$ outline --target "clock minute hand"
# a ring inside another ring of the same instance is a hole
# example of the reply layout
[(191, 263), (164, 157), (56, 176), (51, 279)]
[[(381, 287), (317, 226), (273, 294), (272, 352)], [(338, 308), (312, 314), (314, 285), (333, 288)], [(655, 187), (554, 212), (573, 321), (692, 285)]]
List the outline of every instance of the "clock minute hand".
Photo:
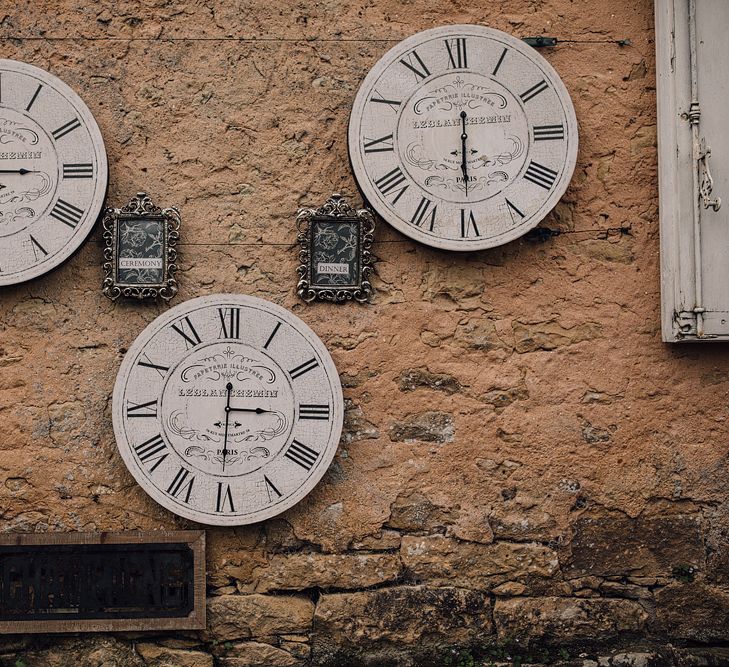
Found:
[(461, 166), (465, 187), (466, 196), (468, 196), (468, 178), (466, 154), (466, 142), (468, 137), (466, 131), (466, 121), (467, 115), (465, 111), (461, 111), (460, 115), (462, 128), (461, 139), (461, 156), (462, 154)]

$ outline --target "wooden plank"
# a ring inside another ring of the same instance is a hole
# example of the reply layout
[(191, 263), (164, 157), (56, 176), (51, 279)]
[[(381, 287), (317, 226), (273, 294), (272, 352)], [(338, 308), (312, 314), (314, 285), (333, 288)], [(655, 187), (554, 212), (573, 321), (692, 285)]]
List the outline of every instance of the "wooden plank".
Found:
[(688, 36), (688, 0), (656, 0), (655, 9), (656, 44), (658, 167), (662, 312), (662, 332), (664, 341), (673, 342), (686, 339), (674, 315), (678, 312), (693, 309), (695, 297), (693, 226), (693, 171), (691, 130), (687, 117), (691, 101), (689, 41)]

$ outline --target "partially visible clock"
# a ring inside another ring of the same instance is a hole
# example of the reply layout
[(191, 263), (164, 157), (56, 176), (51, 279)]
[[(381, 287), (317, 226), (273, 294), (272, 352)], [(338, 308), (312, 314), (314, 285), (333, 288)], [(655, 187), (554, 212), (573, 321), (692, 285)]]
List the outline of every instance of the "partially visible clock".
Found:
[(517, 38), (497, 30), (473, 25), (455, 25), (427, 30), (407, 38), (387, 52), (368, 73), (356, 97), (349, 122), (349, 151), (354, 174), (366, 199), (386, 221), (411, 238), (437, 248), (466, 251), (495, 247), (517, 238), (536, 225), (554, 207), (564, 193), (574, 171), (578, 145), (578, 127), (569, 95), (557, 73), (541, 55)]
[(175, 307), (158, 317), (142, 332), (126, 354), (116, 380), (113, 399), (113, 423), (119, 452), (132, 475), (151, 497), (172, 512), (205, 524), (240, 525), (260, 521), (279, 514), (304, 498), (324, 475), (335, 453), (341, 433), (343, 417), (343, 398), (338, 374), (327, 348), (308, 326), (286, 309), (258, 298), (243, 295), (225, 294), (194, 298)]
[(20, 283), (44, 274), (64, 262), (81, 244), (89, 234), (101, 210), (107, 187), (107, 159), (101, 133), (89, 109), (75, 92), (55, 76), (32, 65), (10, 60), (0, 60), (0, 286)]

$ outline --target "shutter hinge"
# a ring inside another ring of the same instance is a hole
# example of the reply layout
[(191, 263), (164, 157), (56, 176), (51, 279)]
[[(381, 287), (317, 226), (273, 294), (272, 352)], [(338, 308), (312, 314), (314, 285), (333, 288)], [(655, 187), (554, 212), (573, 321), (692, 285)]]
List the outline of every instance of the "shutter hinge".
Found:
[(697, 313), (690, 311), (674, 311), (674, 320), (678, 328), (680, 335), (684, 336), (697, 335)]

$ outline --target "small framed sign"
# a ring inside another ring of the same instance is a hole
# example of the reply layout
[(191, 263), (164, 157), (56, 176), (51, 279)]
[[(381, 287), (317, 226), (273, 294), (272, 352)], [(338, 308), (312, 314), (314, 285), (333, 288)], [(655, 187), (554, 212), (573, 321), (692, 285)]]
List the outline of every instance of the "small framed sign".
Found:
[(57, 533), (0, 535), (0, 634), (13, 634), (67, 632), (156, 631), (179, 629), (204, 629), (206, 624), (205, 599), (205, 531), (165, 531), (145, 532), (129, 531), (120, 533)]
[(373, 213), (366, 209), (357, 210), (350, 206), (340, 194), (333, 194), (320, 209), (300, 208), (296, 219), (301, 263), (298, 269), (299, 281), (297, 287), (298, 294), (305, 301), (322, 300), (341, 302), (354, 299), (360, 302), (367, 302), (373, 291), (369, 278), (372, 271), (374, 258), (371, 252), (375, 226)]
[(176, 244), (179, 239), (180, 217), (179, 211), (173, 207), (162, 209), (154, 205), (150, 197), (145, 192), (140, 192), (120, 209), (107, 208), (103, 221), (105, 246), (103, 267), (105, 273), (102, 292), (113, 301), (120, 296), (142, 299), (161, 297), (167, 302), (178, 292), (177, 282), (174, 276), (176, 269)]

